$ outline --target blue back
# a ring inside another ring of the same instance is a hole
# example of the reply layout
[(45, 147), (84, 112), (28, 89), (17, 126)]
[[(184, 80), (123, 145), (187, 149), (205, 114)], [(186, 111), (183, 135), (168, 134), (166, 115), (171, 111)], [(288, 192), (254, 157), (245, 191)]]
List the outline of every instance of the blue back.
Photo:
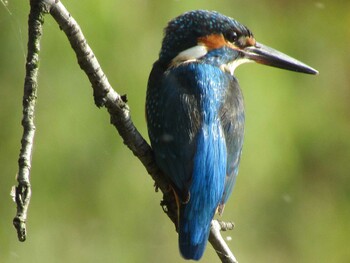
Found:
[(237, 174), (243, 139), (244, 112), (242, 95), (235, 78), (214, 65), (200, 62), (184, 63), (176, 67), (167, 69), (156, 62), (150, 76), (147, 94), (146, 111), (149, 135), (157, 163), (169, 179), (181, 202), (179, 214), (179, 245), (181, 253), (186, 259), (199, 259), (203, 254), (208, 238), (211, 221), (218, 206), (224, 204), (231, 192)]

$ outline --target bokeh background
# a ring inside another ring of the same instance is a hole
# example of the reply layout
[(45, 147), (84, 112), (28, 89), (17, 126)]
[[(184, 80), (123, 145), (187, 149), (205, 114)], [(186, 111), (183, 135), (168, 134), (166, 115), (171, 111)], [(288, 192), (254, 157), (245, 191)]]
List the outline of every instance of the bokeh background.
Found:
[[(133, 120), (142, 134), (147, 137), (144, 110), (147, 77), (160, 49), (162, 31), (168, 20), (188, 10), (197, 9), (216, 10), (230, 16), (247, 25), (254, 33), (257, 40), (297, 58), (319, 70), (321, 75), (310, 76), (252, 64), (242, 66), (236, 72), (244, 93), (246, 108), (246, 127), (245, 142), (239, 177), (233, 194), (225, 210), (223, 220), (234, 221), (237, 227), (227, 235), (231, 238), (229, 245), (239, 262), (350, 262), (350, 54), (350, 1), (274, 0), (249, 1), (241, 0), (193, 0), (183, 1), (112, 0), (98, 1), (62, 1), (80, 25), (112, 85), (121, 94), (128, 94)], [(161, 194), (154, 192), (153, 183), (142, 165), (123, 144), (115, 129), (109, 123), (109, 117), (105, 109), (98, 109), (94, 106), (90, 84), (80, 68), (64, 34), (50, 16), (46, 16), (41, 48), (38, 100), (35, 121), (37, 129), (35, 141), (31, 178), (33, 194), (29, 212), (27, 242), (20, 243), (11, 222), (16, 208), (10, 197), (10, 188), (14, 185), (22, 131), (21, 122), (22, 100), (27, 37), (27, 19), (30, 1), (8, 0), (0, 3), (0, 262), (171, 262), (182, 262), (177, 247), (177, 235), (172, 224), (160, 207)], [(209, 244), (201, 262), (219, 262), (215, 252)]]

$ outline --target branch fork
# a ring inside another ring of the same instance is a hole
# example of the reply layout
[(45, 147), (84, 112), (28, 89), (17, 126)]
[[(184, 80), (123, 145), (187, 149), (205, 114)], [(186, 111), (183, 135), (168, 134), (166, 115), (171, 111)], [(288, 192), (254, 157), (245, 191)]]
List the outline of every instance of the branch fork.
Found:
[[(124, 143), (142, 163), (155, 182), (156, 190), (160, 189), (163, 194), (163, 199), (161, 205), (164, 211), (177, 227), (177, 209), (175, 199), (173, 193), (170, 189), (168, 181), (156, 164), (152, 149), (133, 124), (127, 102), (126, 95), (119, 95), (111, 86), (98, 61), (86, 40), (79, 26), (60, 1), (56, 0), (30, 0), (31, 8), (28, 21), (29, 32), (28, 43), (28, 53), (26, 65), (26, 72), (24, 88), (23, 107), (23, 115), (22, 124), (23, 128), (22, 145), (20, 152), (19, 163), (19, 170), (17, 178), (18, 185), (15, 189), (15, 201), (17, 205), (17, 212), (13, 222), (18, 234), (19, 241), (25, 241), (26, 237), (26, 222), (29, 203), (31, 195), (30, 176), (31, 158), (35, 132), (34, 118), (35, 106), (37, 95), (37, 80), (40, 45), (43, 23), (43, 15), (47, 13), (51, 14), (66, 35), (73, 49), (76, 54), (78, 63), (89, 79), (93, 89), (94, 100), (97, 107), (105, 107), (110, 115), (111, 124), (116, 128), (119, 134), (123, 139)], [(213, 219), (210, 232), (209, 240), (222, 262), (237, 262), (235, 258), (219, 232), (233, 229), (233, 223), (225, 223)]]

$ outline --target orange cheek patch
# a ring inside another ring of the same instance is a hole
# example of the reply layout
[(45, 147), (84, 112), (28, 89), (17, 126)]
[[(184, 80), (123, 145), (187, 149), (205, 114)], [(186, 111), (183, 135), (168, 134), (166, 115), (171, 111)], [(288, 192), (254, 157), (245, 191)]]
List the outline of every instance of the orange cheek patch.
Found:
[(226, 45), (227, 43), (225, 39), (222, 34), (214, 34), (198, 38), (198, 43), (202, 44), (206, 46), (208, 50), (211, 50), (220, 48)]

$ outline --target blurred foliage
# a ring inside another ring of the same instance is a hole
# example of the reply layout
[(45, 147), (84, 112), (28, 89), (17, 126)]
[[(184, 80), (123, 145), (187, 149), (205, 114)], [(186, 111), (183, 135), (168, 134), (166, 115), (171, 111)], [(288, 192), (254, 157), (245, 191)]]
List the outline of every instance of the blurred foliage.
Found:
[[(118, 0), (91, 1), (62, 1), (82, 28), (89, 42), (114, 88), (121, 94), (127, 93), (135, 124), (146, 138), (147, 134), (144, 116), (144, 103), (148, 74), (159, 52), (163, 29), (168, 20), (185, 11), (196, 9), (217, 10), (247, 25), (255, 34), (257, 40), (299, 59), (319, 70), (320, 76), (309, 76), (256, 65), (245, 65), (236, 71), (245, 96), (247, 116), (245, 143), (239, 178), (233, 194), (225, 210), (223, 220), (234, 220), (236, 229), (228, 234), (233, 238), (229, 245), (240, 262), (350, 262), (350, 181), (350, 63), (349, 47), (350, 41), (350, 1), (279, 1), (275, 0), (247, 1), (179, 0), (163, 1), (132, 0), (127, 2)], [(92, 90), (85, 75), (81, 71), (66, 38), (50, 15), (46, 17), (41, 52), (38, 100), (35, 120), (37, 128), (31, 177), (33, 190), (28, 222), (28, 240), (24, 243), (18, 242), (12, 221), (16, 208), (10, 197), (10, 188), (14, 185), (20, 142), (22, 101), (27, 34), (28, 1), (10, 0), (0, 2), (0, 165), (2, 177), (0, 185), (0, 262), (181, 262), (174, 227), (158, 205), (162, 195), (154, 192), (152, 181), (141, 164), (124, 145), (113, 127), (105, 110), (96, 108), (93, 103)], [(218, 262), (217, 256), (209, 245), (202, 262)]]

